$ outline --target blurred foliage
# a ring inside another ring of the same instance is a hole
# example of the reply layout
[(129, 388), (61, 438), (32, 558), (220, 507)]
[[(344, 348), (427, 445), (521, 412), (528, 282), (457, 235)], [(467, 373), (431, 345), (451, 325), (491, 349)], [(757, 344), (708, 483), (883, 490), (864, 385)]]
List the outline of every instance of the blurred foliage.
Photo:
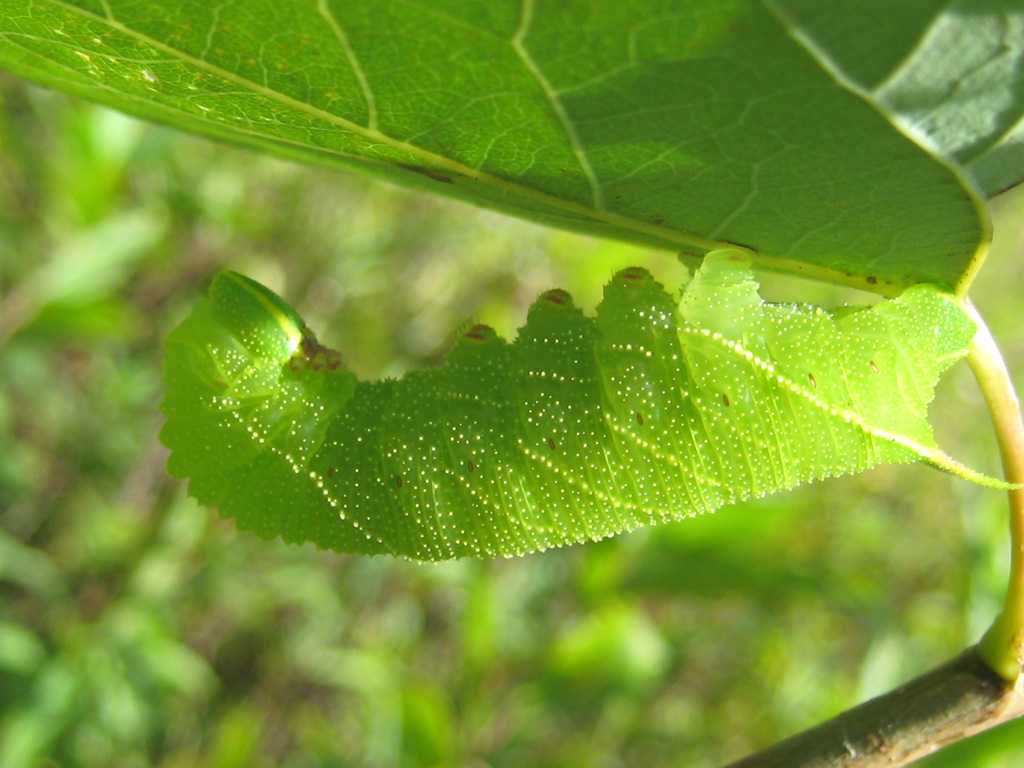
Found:
[[(366, 377), (438, 361), (461, 325), (472, 317), (511, 334), (540, 290), (560, 284), (590, 307), (615, 268), (638, 262), (671, 284), (683, 274), (671, 255), (569, 235), (349, 176), (290, 165), (156, 128), (0, 77), (0, 768), (136, 766), (231, 768), (236, 766), (499, 767), (715, 766), (816, 722), (940, 662), (980, 636), (1002, 600), (1007, 551), (1004, 498), (921, 467), (893, 468), (820, 484), (688, 522), (519, 559), (424, 566), (386, 558), (365, 559), (259, 541), (193, 504), (163, 472), (165, 453), (157, 439), (161, 340), (221, 267), (241, 270), (279, 290)], [(973, 293), (1021, 382), (1024, 340), (1019, 298), (1024, 193), (996, 202), (998, 243)], [(986, 471), (998, 471), (985, 409), (965, 365), (945, 380), (933, 413), (942, 443), (957, 457)], [(931, 758), (924, 765), (993, 768), (1020, 764), (1024, 725), (1012, 723)], [(833, 289), (772, 279), (768, 294), (828, 303)]]

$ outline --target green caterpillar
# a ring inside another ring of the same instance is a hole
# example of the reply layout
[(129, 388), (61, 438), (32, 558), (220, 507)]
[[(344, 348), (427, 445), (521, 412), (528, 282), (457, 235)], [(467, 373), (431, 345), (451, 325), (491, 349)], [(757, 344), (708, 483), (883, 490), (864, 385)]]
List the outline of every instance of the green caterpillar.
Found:
[(355, 553), (388, 553), (420, 560), (517, 555), (704, 513), (738, 500), (889, 462), (924, 461), (980, 483), (1002, 485), (960, 465), (937, 448), (925, 415), (939, 374), (965, 353), (976, 328), (955, 301), (935, 287), (920, 285), (874, 307), (836, 310), (762, 301), (747, 258), (736, 250), (710, 252), (677, 303), (642, 269), (624, 269), (610, 282), (594, 318), (584, 316), (563, 290), (548, 291), (538, 299), (514, 342), (507, 343), (486, 326), (474, 326), (458, 340), (444, 366), (411, 372), (400, 380), (357, 382), (336, 353), (321, 346), (291, 307), (263, 286), (230, 271), (216, 277), (209, 295), (167, 339), (163, 441), (171, 450), (169, 473), (191, 479), (190, 493), (259, 535)]

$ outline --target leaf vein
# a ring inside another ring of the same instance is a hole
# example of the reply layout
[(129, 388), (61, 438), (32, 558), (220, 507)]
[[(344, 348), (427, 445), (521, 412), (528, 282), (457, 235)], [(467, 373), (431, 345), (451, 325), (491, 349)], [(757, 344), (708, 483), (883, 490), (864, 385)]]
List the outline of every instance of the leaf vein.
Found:
[(351, 67), (363, 94), (367, 109), (367, 130), (376, 131), (378, 127), (378, 113), (376, 99), (370, 86), (368, 78), (342, 26), (336, 16), (328, 5), (328, 0), (317, 0), (317, 10), (327, 23), (337, 40)]
[(527, 70), (537, 82), (560, 123), (572, 150), (590, 187), (594, 208), (599, 211), (605, 211), (603, 190), (577, 133), (576, 128), (569, 116), (556, 90), (533, 58), (526, 46), (525, 41), (532, 24), (534, 0), (523, 0), (520, 24), (511, 41), (513, 49)]

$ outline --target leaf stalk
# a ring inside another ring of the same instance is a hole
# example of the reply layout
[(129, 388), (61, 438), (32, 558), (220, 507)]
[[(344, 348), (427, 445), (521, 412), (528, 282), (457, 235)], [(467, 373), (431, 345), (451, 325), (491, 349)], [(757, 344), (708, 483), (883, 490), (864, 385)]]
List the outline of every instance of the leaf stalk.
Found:
[(1024, 665), (1024, 426), (1019, 402), (1010, 376), (996, 343), (976, 308), (968, 299), (964, 307), (978, 328), (967, 358), (988, 406), (1000, 450), (1006, 480), (1018, 487), (1009, 490), (1011, 551), (1009, 582), (1001, 612), (979, 643), (978, 650), (980, 657), (995, 671), (1010, 683), (1017, 680)]

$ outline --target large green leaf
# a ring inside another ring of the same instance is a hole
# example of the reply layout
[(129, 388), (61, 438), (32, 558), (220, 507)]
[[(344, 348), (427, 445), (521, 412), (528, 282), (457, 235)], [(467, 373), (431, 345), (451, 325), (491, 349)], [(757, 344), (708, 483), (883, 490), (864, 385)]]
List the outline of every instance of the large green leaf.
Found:
[(874, 107), (834, 80), (778, 12), (755, 0), (585, 0), (539, 3), (534, 0), (409, 0), (393, 3), (257, 0), (229, 4), (182, 0), (139, 3), (126, 0), (0, 0), (0, 65), (31, 79), (178, 127), (306, 161), (355, 168), (559, 226), (697, 253), (730, 242), (759, 251), (762, 264), (889, 291), (924, 280), (952, 286), (964, 277), (986, 232), (976, 202), (953, 173), (899, 133)]
[(994, 194), (1024, 180), (1024, 5), (1017, 0), (899, 0), (871, 0), (854, 3), (823, 3), (816, 0), (778, 0), (777, 6), (821, 60), (891, 115), (909, 134), (963, 168), (986, 194)]

